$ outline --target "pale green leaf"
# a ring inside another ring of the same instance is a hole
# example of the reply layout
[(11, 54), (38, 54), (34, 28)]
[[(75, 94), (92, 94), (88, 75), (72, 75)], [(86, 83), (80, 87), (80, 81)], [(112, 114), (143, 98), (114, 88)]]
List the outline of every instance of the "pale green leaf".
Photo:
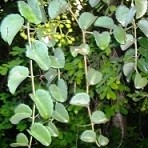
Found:
[(96, 19), (97, 17), (92, 14), (93, 13), (87, 12), (83, 12), (80, 16), (78, 20), (79, 27), (83, 30), (87, 30), (93, 23)]
[(50, 132), (51, 134), (51, 136), (56, 137), (58, 137), (59, 133), (57, 128), (53, 122), (49, 122), (47, 128)]
[(110, 36), (109, 32), (105, 31), (101, 33), (100, 33), (96, 31), (94, 31), (93, 35), (94, 35), (97, 46), (102, 50), (105, 50), (108, 46), (110, 42)]
[(30, 117), (32, 115), (32, 111), (30, 107), (28, 105), (24, 104), (20, 104), (16, 107), (15, 112), (16, 113), (26, 113), (30, 114)]
[(71, 105), (82, 106), (88, 106), (90, 101), (90, 98), (88, 94), (84, 93), (79, 93), (77, 94), (71, 98), (70, 103)]
[(20, 83), (24, 80), (29, 76), (29, 72), (28, 68), (27, 68), (23, 66), (16, 66), (10, 71), (8, 79), (8, 85), (9, 91), (13, 94), (14, 94), (16, 90)]
[(36, 15), (42, 22), (46, 22), (47, 20), (46, 14), (43, 6), (42, 3), (39, 2), (39, 0), (27, 0), (28, 4), (32, 9), (34, 13), (35, 15), (36, 13)]
[(52, 20), (53, 19), (56, 18), (59, 14), (65, 12), (63, 11), (67, 10), (68, 6), (69, 6), (66, 0), (53, 0), (49, 3), (48, 10), (48, 14)]
[(89, 5), (90, 3), (91, 7), (94, 7), (99, 4), (100, 0), (89, 0)]
[(142, 17), (147, 11), (148, 7), (148, 1), (146, 0), (135, 0), (136, 12), (136, 18), (138, 19)]
[(148, 36), (148, 20), (144, 19), (143, 19), (138, 22), (138, 26), (145, 35), (147, 38)]
[(101, 123), (105, 124), (108, 120), (106, 117), (106, 115), (101, 111), (96, 111), (92, 113), (91, 120), (94, 124), (103, 124)]
[(96, 133), (93, 131), (91, 130), (87, 130), (83, 132), (80, 137), (81, 140), (88, 143), (94, 143), (96, 140)]
[(123, 66), (123, 72), (125, 76), (128, 76), (134, 68), (134, 63), (132, 62), (128, 62), (130, 63), (125, 63)]
[(37, 91), (36, 89), (35, 95), (36, 96), (31, 98), (34, 100), (34, 101), (38, 110), (40, 115), (45, 119), (46, 119), (50, 118), (53, 112), (53, 102), (49, 93), (49, 92), (46, 91), (42, 89), (38, 89)]
[(7, 16), (2, 20), (2, 22), (0, 28), (1, 35), (2, 39), (10, 45), (12, 42), (14, 38), (19, 31), (22, 27), (24, 23), (24, 19), (18, 14), (11, 14)]
[(64, 100), (60, 90), (57, 85), (53, 84), (52, 83), (49, 87), (49, 89), (50, 93), (55, 100), (59, 102), (64, 102), (65, 100), (65, 98)]
[(11, 117), (10, 120), (12, 124), (17, 124), (22, 120), (28, 118), (32, 117), (31, 116), (31, 114), (29, 113), (17, 113)]
[(122, 24), (122, 26), (126, 27), (127, 25), (131, 23), (135, 15), (136, 11), (136, 10), (135, 6), (133, 6), (129, 9), (128, 7), (124, 5), (121, 5), (117, 7), (116, 14), (116, 18), (118, 21), (118, 22)]
[(129, 34), (126, 34), (126, 39), (125, 44), (121, 44), (120, 46), (122, 50), (123, 51), (127, 50), (134, 42), (134, 38), (133, 35)]
[(88, 44), (84, 43), (83, 43), (79, 46), (71, 46), (70, 49), (71, 53), (73, 57), (76, 57), (78, 53), (79, 54), (84, 55), (84, 56), (89, 54), (90, 52), (90, 48)]
[(88, 84), (90, 85), (94, 85), (98, 83), (102, 80), (102, 76), (103, 77), (101, 72), (94, 70), (96, 69), (90, 68), (89, 69), (87, 74), (87, 78), (86, 76)]
[(56, 102), (55, 106), (55, 110), (53, 112), (52, 117), (58, 121), (63, 123), (67, 123), (69, 120), (69, 116), (67, 111), (63, 104)]
[(13, 143), (9, 145), (12, 147), (25, 147), (26, 146), (27, 147), (29, 143), (28, 139), (25, 134), (21, 133), (19, 133), (18, 135), (17, 133), (16, 142), (17, 143)]
[(51, 135), (49, 131), (45, 126), (40, 123), (33, 123), (31, 127), (30, 126), (30, 130), (28, 130), (29, 134), (30, 134), (36, 139), (43, 145), (45, 146), (49, 146), (51, 143)]
[(27, 21), (35, 24), (39, 24), (41, 21), (38, 17), (33, 11), (32, 9), (26, 2), (22, 1), (18, 1), (18, 5), (19, 11), (22, 16), (27, 19)]
[(58, 82), (58, 87), (60, 91), (64, 102), (67, 100), (67, 96), (68, 92), (67, 90), (68, 90), (66, 82), (62, 79), (59, 79)]
[(135, 87), (137, 89), (141, 89), (145, 87), (148, 83), (148, 79), (146, 77), (142, 77), (139, 73), (136, 73), (134, 81)]
[(121, 44), (125, 44), (126, 42), (126, 33), (124, 29), (120, 26), (116, 26), (113, 32), (115, 39)]
[(61, 48), (56, 48), (54, 51), (54, 56), (50, 56), (51, 62), (51, 67), (54, 68), (63, 68), (65, 64), (65, 58), (64, 53)]
[(100, 16), (102, 17), (98, 17), (94, 24), (94, 26), (101, 27), (109, 29), (114, 29), (115, 25), (112, 18), (111, 18), (107, 16)]
[(52, 68), (48, 68), (50, 69), (44, 74), (44, 76), (48, 82), (48, 84), (46, 85), (48, 85), (54, 80), (57, 75), (57, 70)]
[(109, 141), (110, 140), (106, 137), (102, 135), (99, 135), (98, 139), (97, 139), (99, 144), (102, 146), (104, 146), (108, 145)]
[(26, 47), (27, 48), (26, 55), (26, 56), (33, 60), (37, 62), (37, 63), (41, 69), (46, 71), (47, 70), (49, 69), (51, 65), (51, 61), (48, 55), (48, 49), (46, 45), (42, 42), (37, 40), (35, 40), (32, 44), (31, 48), (28, 44)]

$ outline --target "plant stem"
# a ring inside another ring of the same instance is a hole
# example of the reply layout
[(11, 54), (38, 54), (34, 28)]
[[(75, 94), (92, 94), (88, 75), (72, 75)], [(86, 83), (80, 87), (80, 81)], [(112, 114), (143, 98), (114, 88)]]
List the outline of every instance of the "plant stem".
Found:
[[(87, 56), (84, 55), (84, 64), (85, 72), (86, 86), (86, 93), (89, 94), (89, 85), (87, 81), (88, 65), (87, 67)], [(91, 112), (89, 104), (87, 107), (88, 113), (90, 120), (92, 129), (94, 132), (94, 125), (92, 121), (91, 120)], [(86, 32), (82, 30), (83, 42), (83, 43), (87, 43), (86, 42), (85, 36)]]
[(136, 72), (138, 73), (137, 67), (138, 59), (138, 54), (137, 41), (137, 33), (135, 20), (133, 20), (134, 36), (134, 40), (135, 50), (135, 66), (134, 67)]
[[(33, 64), (31, 59), (30, 62), (30, 67), (31, 81), (32, 89), (33, 97), (35, 97), (35, 86), (34, 79), (33, 68)], [(30, 25), (31, 24), (27, 23), (27, 33), (28, 41), (30, 48), (32, 47), (31, 43), (30, 34)], [(32, 125), (34, 123), (35, 119), (35, 105), (33, 102), (32, 116)], [(31, 148), (32, 142), (32, 136), (30, 136), (30, 138), (28, 148)]]

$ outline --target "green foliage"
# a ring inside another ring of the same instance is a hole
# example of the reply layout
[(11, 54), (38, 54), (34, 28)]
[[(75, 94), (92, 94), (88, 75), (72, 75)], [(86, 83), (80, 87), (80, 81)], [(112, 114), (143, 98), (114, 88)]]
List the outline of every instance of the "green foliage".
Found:
[[(0, 74), (5, 75), (10, 70), (8, 78), (8, 90), (15, 96), (22, 96), (28, 99), (20, 99), (19, 104), (14, 101), (16, 107), (14, 115), (8, 112), (8, 116), (12, 124), (16, 124), (21, 133), (17, 134), (15, 143), (9, 145), (15, 147), (25, 146), (31, 148), (34, 144), (34, 139), (37, 141), (37, 146), (66, 147), (88, 146), (85, 142), (90, 144), (89, 147), (93, 147), (108, 146), (112, 136), (107, 135), (103, 129), (107, 122), (111, 120), (118, 120), (115, 126), (120, 128), (121, 132), (121, 140), (119, 146), (123, 144), (124, 130), (123, 115), (128, 116), (130, 104), (142, 104), (135, 108), (147, 113), (148, 107), (147, 95), (146, 91), (148, 82), (148, 72), (147, 39), (148, 35), (146, 14), (148, 2), (145, 0), (123, 1), (122, 4), (113, 2), (109, 0), (103, 0), (83, 1), (82, 4), (74, 1), (59, 0), (45, 1), (40, 2), (36, 0), (25, 2), (19, 0), (17, 4), (19, 12), (16, 14), (13, 13), (3, 18), (0, 28), (2, 39), (10, 45), (17, 39), (17, 34), (20, 30), (20, 35), (25, 40), (24, 49), (15, 46), (10, 53), (14, 59), (5, 63), (0, 66)], [(3, 98), (2, 102), (7, 104), (0, 111), (5, 117), (8, 104), (13, 105), (13, 103), (7, 102), (6, 98), (11, 96), (5, 94), (1, 94)], [(130, 97), (134, 102), (129, 101)], [(63, 126), (64, 122), (68, 124)], [(8, 124), (9, 128), (13, 127)], [(26, 135), (23, 133), (28, 132)]]

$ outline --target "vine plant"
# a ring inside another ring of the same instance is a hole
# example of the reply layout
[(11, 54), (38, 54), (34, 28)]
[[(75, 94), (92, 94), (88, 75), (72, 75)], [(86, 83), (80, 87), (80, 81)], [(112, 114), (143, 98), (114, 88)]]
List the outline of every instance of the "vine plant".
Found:
[[(147, 60), (144, 54), (145, 49), (138, 49), (137, 34), (137, 27), (148, 37), (148, 32), (147, 28), (148, 22), (146, 18), (141, 19), (147, 11), (147, 0), (132, 0), (130, 8), (129, 8), (123, 4), (119, 5), (109, 16), (96, 16), (90, 12), (82, 12), (79, 17), (73, 12), (72, 5), (66, 0), (50, 0), (46, 3), (48, 10), (48, 16), (44, 9), (44, 5), (43, 1), (33, 0), (27, 0), (27, 2), (22, 1), (18, 1), (18, 7), (20, 14), (10, 14), (4, 18), (1, 24), (1, 37), (10, 45), (18, 32), (21, 31), (21, 36), (27, 40), (26, 49), (26, 56), (29, 60), (29, 68), (20, 65), (13, 67), (9, 74), (8, 83), (9, 91), (14, 94), (20, 83), (28, 77), (31, 81), (32, 91), (29, 95), (33, 103), (32, 109), (29, 105), (23, 103), (18, 105), (15, 110), (15, 113), (10, 120), (12, 124), (18, 124), (22, 119), (27, 119), (30, 124), (30, 128), (26, 130), (30, 136), (30, 139), (23, 133), (19, 133), (16, 138), (16, 142), (11, 144), (12, 147), (26, 146), (26, 147), (31, 148), (34, 138), (45, 146), (49, 146), (52, 140), (50, 136), (57, 137), (59, 133), (54, 121), (65, 123), (69, 121), (68, 111), (64, 105), (68, 98), (68, 86), (62, 77), (61, 72), (65, 65), (65, 60), (64, 51), (65, 42), (67, 41), (69, 46), (74, 43), (76, 39), (68, 35), (73, 31), (71, 28), (71, 22), (65, 19), (68, 17), (64, 14), (70, 14), (70, 15), (80, 28), (82, 36), (82, 44), (75, 46), (70, 46), (71, 55), (75, 58), (79, 53), (82, 57), (83, 55), (85, 79), (85, 92), (77, 93), (69, 100), (71, 105), (86, 107), (90, 121), (90, 128), (81, 134), (80, 139), (85, 142), (94, 143), (99, 147), (108, 145), (109, 139), (102, 134), (101, 129), (98, 132), (94, 127), (99, 124), (104, 124), (109, 120), (103, 111), (101, 111), (99, 107), (93, 111), (90, 106), (91, 102), (90, 87), (96, 86), (103, 86), (105, 79), (102, 71), (91, 67), (88, 63), (88, 59), (91, 53), (89, 37), (93, 37), (98, 48), (105, 53), (111, 54), (111, 45), (113, 38), (117, 41), (122, 51), (126, 52), (130, 54), (130, 58), (124, 58), (123, 69), (123, 73), (129, 81), (133, 75), (135, 89), (144, 89), (148, 82), (147, 75), (143, 72), (147, 72), (146, 61)], [(42, 71), (44, 76), (47, 80), (47, 86), (39, 86), (35, 83), (35, 79), (39, 76), (34, 76), (34, 68), (37, 64)], [(110, 89), (105, 92), (104, 97), (99, 94), (102, 99), (105, 98), (113, 100), (117, 100), (116, 94)], [(100, 0), (89, 0), (88, 2), (91, 7), (95, 9), (101, 4)], [(116, 81), (112, 87), (113, 91), (117, 89), (120, 82), (120, 78), (112, 80), (112, 82)], [(112, 19), (110, 15), (115, 15), (116, 21)], [(104, 1), (103, 2), (109, 5), (110, 1)], [(66, 34), (64, 28), (64, 24), (67, 29)], [(120, 110), (116, 111), (120, 116)], [(130, 48), (134, 45), (134, 49)], [(94, 31), (94, 26), (97, 28)], [(99, 93), (99, 88), (97, 88)]]

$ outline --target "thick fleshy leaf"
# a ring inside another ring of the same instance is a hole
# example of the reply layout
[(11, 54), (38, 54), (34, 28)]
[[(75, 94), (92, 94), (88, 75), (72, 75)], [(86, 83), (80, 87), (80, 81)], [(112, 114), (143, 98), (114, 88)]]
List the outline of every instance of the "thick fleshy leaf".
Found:
[(148, 20), (144, 19), (143, 19), (138, 22), (138, 26), (145, 35), (147, 38), (148, 36)]
[(130, 9), (124, 5), (121, 5), (117, 7), (116, 14), (116, 19), (117, 19), (119, 23), (121, 23), (123, 27), (125, 27), (130, 23), (131, 23), (133, 19), (136, 12), (136, 10), (135, 6), (132, 6)]
[(12, 147), (25, 147), (26, 146), (27, 147), (29, 143), (28, 139), (25, 134), (21, 133), (19, 133), (16, 138), (16, 143), (13, 143), (9, 145)]
[(91, 7), (94, 7), (99, 4), (100, 0), (89, 0), (89, 5), (90, 3)]
[(112, 18), (106, 16), (102, 16), (98, 18), (97, 19), (94, 24), (94, 26), (101, 27), (109, 29), (114, 29), (115, 25), (112, 19)]
[(121, 44), (125, 44), (126, 42), (126, 33), (124, 29), (120, 26), (116, 26), (113, 32), (115, 39)]
[(109, 32), (105, 31), (101, 33), (100, 33), (96, 31), (94, 31), (93, 35), (94, 35), (97, 46), (102, 50), (105, 50), (108, 46), (110, 42), (110, 36)]
[(146, 74), (148, 74), (148, 59), (142, 58), (141, 57), (138, 61), (138, 68), (143, 72)]
[(79, 46), (71, 46), (70, 49), (71, 53), (73, 57), (76, 57), (78, 53), (79, 54), (84, 55), (84, 56), (89, 54), (90, 52), (90, 48), (88, 44), (84, 43), (83, 43)]
[(49, 131), (45, 126), (40, 123), (34, 123), (30, 128), (30, 130), (28, 130), (29, 134), (30, 134), (41, 143), (43, 144), (41, 145), (48, 146), (51, 144), (51, 135)]
[(30, 118), (32, 116), (28, 113), (16, 113), (15, 115), (10, 118), (11, 123), (13, 124), (17, 124), (22, 120), (28, 118)]
[(96, 133), (94, 131), (90, 130), (87, 130), (85, 131), (81, 134), (80, 139), (85, 142), (92, 143), (94, 143), (96, 140)]
[(6, 16), (3, 20), (1, 24), (0, 29), (2, 39), (10, 45), (12, 42), (15, 36), (19, 31), (22, 27), (24, 23), (24, 19), (18, 14), (11, 14), (7, 16)]
[(133, 71), (134, 67), (134, 63), (132, 62), (128, 62), (130, 63), (125, 63), (123, 66), (123, 72), (125, 76), (127, 76)]
[(38, 0), (27, 0), (28, 4), (32, 9), (34, 13), (35, 15), (36, 13), (36, 15), (42, 22), (46, 22), (47, 20), (45, 11), (43, 5), (41, 4), (40, 3)]
[(52, 83), (49, 87), (49, 89), (50, 93), (55, 100), (59, 102), (63, 102), (66, 100), (64, 100), (60, 91), (60, 90), (57, 85), (53, 84)]
[(87, 12), (83, 12), (80, 16), (78, 20), (79, 27), (83, 30), (87, 30), (93, 23), (97, 17), (92, 14), (93, 13)]
[(48, 124), (49, 125), (45, 127), (50, 131), (51, 135), (51, 136), (56, 137), (58, 137), (59, 133), (57, 128), (53, 122), (49, 122)]
[(67, 123), (69, 120), (69, 116), (67, 111), (63, 104), (59, 103), (56, 102), (55, 106), (55, 110), (53, 112), (52, 117), (58, 121), (63, 123)]
[(22, 81), (26, 79), (29, 75), (29, 71), (27, 67), (21, 66), (16, 66), (10, 71), (8, 79), (8, 85), (9, 91), (13, 94), (14, 94), (17, 88)]
[(47, 86), (48, 85), (55, 79), (55, 78), (58, 74), (57, 75), (57, 70), (52, 68), (48, 68), (50, 69), (44, 74), (44, 76), (48, 82)]
[(42, 89), (38, 89), (37, 91), (36, 89), (35, 97), (32, 96), (32, 100), (33, 99), (40, 114), (44, 119), (46, 119), (50, 118), (53, 112), (53, 102), (49, 93), (49, 92), (46, 91)]
[(24, 104), (21, 104), (17, 106), (15, 110), (15, 113), (27, 113), (31, 115), (32, 115), (32, 111), (30, 107), (28, 105)]
[(68, 6), (68, 4), (66, 0), (51, 0), (53, 1), (49, 2), (48, 11), (48, 13), (51, 19), (53, 19), (57, 17), (58, 15), (66, 10), (67, 10)]
[(38, 17), (33, 11), (32, 9), (26, 2), (22, 1), (18, 1), (18, 5), (19, 11), (22, 16), (27, 19), (27, 21), (35, 24), (39, 24), (41, 21)]
[(50, 56), (51, 62), (51, 67), (54, 68), (63, 68), (65, 64), (65, 58), (64, 53), (61, 48), (56, 48), (54, 52), (54, 56)]
[(120, 46), (122, 50), (123, 51), (127, 50), (134, 42), (134, 38), (133, 35), (129, 34), (126, 34), (126, 43), (125, 44), (121, 44)]
[(51, 65), (51, 61), (48, 55), (48, 49), (46, 45), (42, 42), (37, 40), (35, 40), (32, 44), (31, 48), (28, 44), (26, 47), (27, 48), (26, 55), (26, 56), (33, 60), (37, 62), (37, 63), (41, 69), (46, 71), (47, 70), (49, 69)]
[(99, 144), (102, 146), (104, 146), (108, 145), (109, 141), (110, 140), (106, 137), (102, 135), (99, 135), (98, 139), (97, 139)]
[(103, 124), (101, 123), (105, 124), (108, 120), (106, 117), (106, 115), (101, 111), (96, 111), (92, 113), (92, 115), (91, 119), (94, 124)]
[(102, 76), (103, 77), (101, 72), (94, 70), (96, 69), (90, 68), (89, 69), (87, 75), (87, 81), (89, 85), (94, 85), (98, 83), (102, 80)]
[(146, 0), (135, 0), (136, 12), (136, 17), (137, 19), (140, 18), (147, 12), (148, 8), (148, 1)]
[(135, 87), (137, 89), (141, 89), (145, 87), (148, 83), (148, 79), (146, 77), (142, 77), (139, 73), (136, 73), (134, 81)]
[(90, 98), (88, 94), (84, 93), (79, 93), (77, 94), (71, 98), (70, 103), (71, 105), (82, 106), (88, 106), (90, 101)]
[(66, 82), (62, 79), (59, 79), (58, 82), (58, 87), (60, 91), (64, 102), (67, 100), (67, 96), (68, 92), (67, 90), (68, 90)]

